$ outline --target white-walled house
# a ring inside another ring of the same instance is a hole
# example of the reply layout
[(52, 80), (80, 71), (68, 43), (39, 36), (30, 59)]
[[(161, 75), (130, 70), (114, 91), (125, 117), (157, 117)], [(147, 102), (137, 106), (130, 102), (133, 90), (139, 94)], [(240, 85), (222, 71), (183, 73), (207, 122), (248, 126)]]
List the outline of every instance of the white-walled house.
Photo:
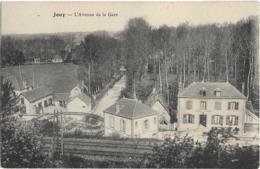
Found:
[(159, 113), (159, 121), (161, 124), (165, 124), (166, 125), (170, 124), (171, 120), (168, 108), (167, 107), (167, 103), (166, 105), (164, 98), (163, 100), (163, 96), (156, 93), (152, 93), (148, 98), (145, 103), (149, 106), (154, 110)]
[(85, 113), (90, 111), (91, 109), (91, 103), (92, 105), (91, 99), (90, 97), (83, 93), (82, 94), (75, 96), (69, 99), (67, 106), (67, 111), (70, 112), (85, 112)]
[(62, 57), (59, 55), (55, 55), (52, 59), (52, 63), (62, 63), (63, 61)]
[(158, 130), (159, 126), (158, 119), (158, 112), (157, 112), (146, 105), (134, 99), (132, 99), (122, 98), (114, 104), (108, 108), (104, 111), (104, 115), (105, 135), (107, 136), (111, 136), (114, 134), (118, 134), (122, 137), (139, 138), (157, 138), (158, 136)]
[(42, 87), (25, 92), (21, 93), (20, 98), (20, 103), (22, 106), (22, 113), (27, 114), (40, 114), (42, 113), (51, 106), (52, 106), (52, 90), (51, 92), (48, 88)]
[(246, 98), (244, 95), (228, 82), (194, 82), (178, 93), (178, 110), (177, 112), (178, 128), (179, 131), (188, 130), (197, 130), (201, 129), (205, 131), (209, 131), (213, 127), (231, 127), (239, 129), (240, 133), (244, 133), (244, 125), (246, 110)]

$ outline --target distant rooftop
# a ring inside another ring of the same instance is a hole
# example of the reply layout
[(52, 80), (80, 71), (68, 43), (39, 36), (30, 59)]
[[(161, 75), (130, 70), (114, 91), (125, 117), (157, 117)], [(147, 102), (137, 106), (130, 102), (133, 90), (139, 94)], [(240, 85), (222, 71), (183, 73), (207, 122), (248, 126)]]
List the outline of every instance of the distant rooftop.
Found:
[(134, 99), (121, 98), (117, 103), (116, 103), (111, 106), (104, 111), (106, 113), (112, 114), (118, 116), (131, 119), (135, 119), (149, 116), (158, 114), (158, 113), (146, 105)]
[(52, 94), (52, 91), (45, 87), (41, 87), (41, 88), (34, 89), (26, 92), (24, 92), (20, 95), (22, 95), (30, 102), (34, 102), (40, 99), (48, 96)]
[[(187, 87), (182, 90), (178, 95), (178, 97), (189, 98), (219, 98), (246, 99), (246, 98), (241, 92), (228, 82), (193, 82)], [(200, 92), (202, 91), (205, 91), (205, 96), (202, 96)], [(220, 95), (216, 95), (215, 92), (217, 91), (221, 92)]]

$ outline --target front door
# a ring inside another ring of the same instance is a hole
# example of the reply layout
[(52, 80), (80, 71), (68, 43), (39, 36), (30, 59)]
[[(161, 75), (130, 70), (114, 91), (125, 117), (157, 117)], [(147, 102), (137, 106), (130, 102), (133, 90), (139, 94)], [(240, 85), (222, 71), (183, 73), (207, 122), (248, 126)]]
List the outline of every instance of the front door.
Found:
[(200, 125), (202, 125), (206, 127), (207, 125), (207, 116), (205, 115), (200, 115)]

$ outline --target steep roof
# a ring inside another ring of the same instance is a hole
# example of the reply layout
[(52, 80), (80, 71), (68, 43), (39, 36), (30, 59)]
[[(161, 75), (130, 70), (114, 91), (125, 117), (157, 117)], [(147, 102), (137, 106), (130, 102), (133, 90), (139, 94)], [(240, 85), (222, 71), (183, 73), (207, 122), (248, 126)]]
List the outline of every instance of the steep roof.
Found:
[(69, 98), (69, 102), (70, 102), (76, 98), (78, 98), (84, 102), (85, 103), (89, 105), (91, 105), (91, 98), (85, 94), (83, 93), (81, 94), (70, 99)]
[(117, 103), (116, 103), (111, 106), (104, 111), (106, 113), (112, 114), (118, 116), (131, 119), (135, 119), (145, 117), (154, 115), (158, 114), (158, 113), (146, 105), (134, 99), (121, 98)]
[(42, 88), (38, 88), (25, 92), (21, 93), (21, 95), (22, 95), (30, 102), (34, 102), (40, 99), (48, 96), (52, 94), (52, 91), (45, 87), (40, 87)]
[[(194, 82), (191, 84), (178, 94), (178, 97), (189, 98), (215, 98), (242, 99), (246, 99), (246, 97), (232, 85), (228, 82)], [(215, 91), (217, 90), (221, 91), (221, 95), (219, 96), (215, 96), (214, 91)], [(200, 93), (201, 90), (205, 90), (206, 92), (206, 96), (201, 96)]]
[(145, 102), (145, 104), (151, 107), (152, 106), (158, 101), (167, 111), (169, 111), (168, 108), (167, 103), (161, 94), (156, 94), (158, 93), (153, 94), (153, 92), (147, 99)]

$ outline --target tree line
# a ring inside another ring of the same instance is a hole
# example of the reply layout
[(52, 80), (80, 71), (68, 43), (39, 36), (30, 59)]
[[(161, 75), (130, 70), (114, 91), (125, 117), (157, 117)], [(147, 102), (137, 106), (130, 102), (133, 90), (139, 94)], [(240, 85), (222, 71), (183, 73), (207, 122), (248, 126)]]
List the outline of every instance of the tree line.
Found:
[[(248, 99), (252, 101), (255, 108), (259, 109), (258, 60), (258, 53), (257, 49), (258, 41), (258, 17), (252, 16), (234, 23), (212, 24), (194, 26), (186, 22), (175, 27), (171, 27), (164, 25), (157, 28), (152, 26), (142, 18), (133, 18), (128, 21), (124, 30), (113, 35), (106, 32), (93, 33), (86, 35), (79, 44), (74, 43), (75, 37), (67, 38), (55, 35), (43, 37), (38, 37), (25, 40), (8, 37), (3, 37), (1, 49), (2, 59), (2, 65), (15, 65), (22, 64), (29, 58), (38, 56), (47, 59), (54, 53), (58, 53), (64, 58), (66, 62), (72, 62), (83, 66), (79, 72), (79, 79), (84, 80), (89, 89), (91, 94), (97, 94), (119, 70), (120, 66), (124, 65), (127, 69), (127, 87), (123, 94), (128, 97), (136, 97), (144, 102), (154, 88), (165, 98), (171, 110), (175, 110), (177, 105), (176, 97), (180, 86), (185, 87), (193, 81), (228, 81), (238, 88)], [(68, 44), (71, 50), (64, 50)]]

